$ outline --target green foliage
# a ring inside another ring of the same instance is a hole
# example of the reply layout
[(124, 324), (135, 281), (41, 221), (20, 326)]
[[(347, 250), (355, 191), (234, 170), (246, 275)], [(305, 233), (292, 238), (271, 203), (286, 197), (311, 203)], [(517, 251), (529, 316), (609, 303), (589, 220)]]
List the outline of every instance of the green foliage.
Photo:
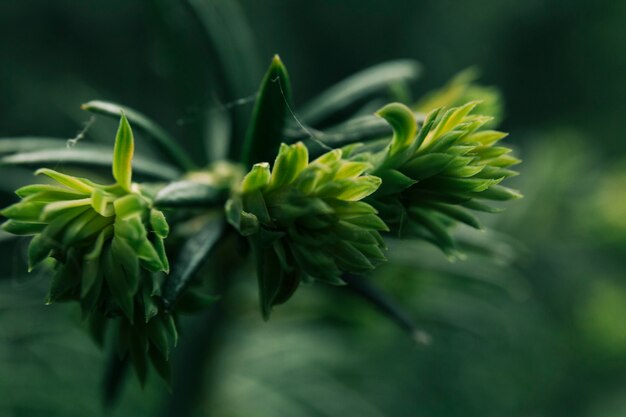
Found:
[(133, 109), (114, 103), (95, 100), (86, 103), (81, 106), (81, 109), (94, 113), (116, 118), (120, 117), (129, 119), (133, 125), (139, 128), (143, 131), (160, 146), (168, 157), (180, 167), (188, 170), (192, 169), (196, 166), (184, 150), (178, 144), (164, 129), (155, 122), (143, 114)]
[(441, 107), (454, 107), (461, 106), (469, 102), (478, 101), (475, 110), (478, 114), (488, 115), (494, 119), (486, 123), (486, 126), (492, 127), (498, 125), (502, 118), (503, 110), (501, 94), (497, 88), (480, 85), (476, 81), (479, 75), (475, 68), (469, 68), (459, 73), (450, 80), (447, 84), (440, 88), (425, 94), (413, 107), (416, 111), (426, 113)]
[(449, 230), (450, 226), (460, 222), (475, 228), (480, 228), (479, 222), (468, 210), (475, 210), (492, 212), (496, 209), (478, 200), (502, 201), (520, 197), (519, 193), (498, 184), (517, 173), (507, 168), (519, 163), (518, 159), (509, 155), (510, 149), (493, 145), (507, 135), (501, 132), (481, 129), (491, 118), (486, 116), (470, 114), (477, 103), (470, 102), (464, 106), (447, 110), (437, 109), (428, 114), (422, 125), (418, 129), (413, 112), (405, 106), (397, 103), (389, 104), (376, 113), (388, 122), (394, 130), (394, 135), (389, 145), (380, 150), (373, 150), (365, 146), (357, 145), (348, 147), (349, 158), (355, 161), (371, 163), (373, 168), (368, 172), (382, 179), (382, 185), (368, 200), (379, 212), (381, 217), (395, 233), (403, 237), (421, 238), (433, 242), (450, 256), (458, 256), (458, 251)]
[(243, 179), (241, 188), (226, 205), (228, 221), (250, 240), (256, 257), (262, 312), (267, 319), (273, 306), (288, 300), (301, 282), (319, 281), (337, 285), (342, 284), (341, 275), (346, 272), (361, 273), (369, 271), (385, 260), (384, 243), (379, 232), (388, 229), (377, 215), (375, 209), (361, 200), (374, 192), (381, 184), (380, 178), (362, 174), (370, 166), (366, 163), (352, 162), (342, 159), (342, 151), (338, 149), (329, 152), (310, 162), (307, 149), (301, 142), (290, 146), (283, 144), (271, 170), (268, 163), (257, 163)]
[(336, 84), (308, 102), (302, 109), (301, 117), (304, 122), (315, 126), (326, 123), (338, 114), (363, 103), (381, 93), (386, 93), (393, 85), (413, 81), (419, 77), (422, 71), (421, 66), (418, 62), (411, 60), (397, 60), (379, 64), (361, 71)]
[[(140, 382), (145, 383), (149, 364), (168, 382), (170, 352), (178, 337), (173, 314), (200, 311), (219, 299), (194, 279), (217, 250), (232, 230), (225, 227), (226, 221), (249, 242), (256, 265), (262, 317), (268, 319), (273, 307), (290, 299), (301, 283), (321, 282), (348, 286), (422, 343), (427, 337), (394, 301), (359, 275), (368, 274), (386, 261), (384, 233), (432, 241), (450, 256), (458, 253), (449, 229), (455, 222), (481, 227), (468, 210), (496, 211), (476, 200), (506, 200), (520, 195), (497, 184), (516, 173), (507, 168), (520, 161), (508, 155), (509, 149), (493, 145), (506, 134), (481, 128), (492, 118), (471, 114), (477, 103), (432, 111), (423, 119), (403, 104), (393, 103), (381, 108), (375, 115), (356, 116), (327, 129), (315, 143), (279, 144), (292, 130), (291, 86), (286, 68), (276, 55), (261, 83), (239, 160), (246, 166), (277, 155), (272, 167), (266, 162), (255, 163), (245, 177), (241, 165), (219, 159), (199, 171), (167, 132), (139, 112), (112, 103), (93, 101), (83, 105), (83, 109), (108, 116), (121, 116), (112, 156), (112, 173), (116, 184), (106, 185), (47, 169), (37, 171), (51, 177), (58, 185), (29, 185), (16, 191), (22, 200), (1, 212), (9, 219), (3, 226), (8, 233), (33, 236), (29, 248), (30, 269), (50, 258), (55, 273), (47, 301), (78, 300), (96, 341), (102, 345), (108, 327), (114, 327), (115, 345), (121, 359), (130, 359)], [(331, 122), (375, 95), (416, 77), (420, 67), (412, 61), (398, 61), (373, 67), (345, 80), (313, 100), (303, 112), (303, 121), (317, 125)], [(129, 121), (135, 123), (188, 173), (170, 175), (151, 161), (137, 169), (158, 178), (176, 179), (165, 184), (133, 183), (134, 138)], [(451, 103), (462, 98), (471, 82), (466, 76), (430, 97), (425, 103)], [(170, 269), (165, 242), (171, 229), (161, 209), (170, 210), (177, 230), (185, 230), (174, 242), (176, 262), (170, 277), (163, 279)], [(4, 159), (11, 163), (51, 160), (36, 158), (22, 146)], [(322, 142), (335, 147), (310, 162), (308, 153)], [(90, 163), (84, 155), (65, 150), (63, 156), (77, 162)]]
[[(113, 163), (113, 175), (117, 182), (111, 185), (101, 185), (86, 179), (72, 176), (48, 169), (41, 169), (36, 172), (51, 178), (56, 184), (36, 184), (23, 187), (15, 192), (22, 200), (2, 210), (2, 215), (9, 219), (1, 227), (12, 234), (32, 236), (28, 251), (30, 271), (50, 257), (53, 261), (47, 264), (54, 272), (46, 303), (74, 300), (79, 302), (83, 315), (91, 323), (96, 341), (104, 338), (105, 326), (100, 325), (107, 318), (118, 317), (118, 346), (121, 356), (130, 355), (141, 381), (145, 380), (146, 358), (149, 354), (155, 364), (167, 360), (169, 350), (164, 351), (163, 337), (156, 340), (154, 335), (176, 332), (170, 315), (160, 313), (160, 273), (170, 271), (163, 240), (169, 235), (169, 228), (163, 213), (153, 207), (151, 198), (143, 193), (138, 185), (132, 183), (133, 134), (126, 118), (122, 116), (115, 144)], [(162, 354), (149, 352), (158, 348)]]
[(275, 155), (279, 145), (291, 102), (291, 85), (287, 71), (277, 54), (275, 55), (270, 66), (263, 79), (248, 128), (242, 152), (242, 162), (246, 167), (256, 161), (268, 160)]

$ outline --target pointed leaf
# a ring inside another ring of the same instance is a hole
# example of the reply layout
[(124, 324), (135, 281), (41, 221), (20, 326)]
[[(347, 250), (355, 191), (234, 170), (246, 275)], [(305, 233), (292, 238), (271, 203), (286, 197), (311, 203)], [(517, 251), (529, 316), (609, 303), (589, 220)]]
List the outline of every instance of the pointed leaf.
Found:
[(85, 110), (90, 112), (118, 118), (124, 115), (131, 122), (133, 126), (148, 134), (149, 138), (154, 139), (157, 144), (163, 149), (165, 155), (167, 156), (180, 167), (186, 170), (194, 169), (195, 165), (189, 157), (183, 148), (178, 145), (175, 139), (170, 136), (164, 129), (146, 116), (139, 112), (130, 108), (115, 103), (102, 101), (91, 101), (82, 105), (81, 109)]
[(134, 140), (132, 130), (124, 113), (122, 113), (115, 141), (112, 171), (114, 177), (117, 182), (125, 191), (130, 192), (131, 190), (132, 176), (132, 161), (134, 154)]
[(311, 125), (319, 125), (337, 113), (378, 93), (386, 90), (394, 83), (401, 81), (412, 81), (418, 78), (421, 72), (421, 67), (419, 63), (409, 60), (397, 60), (383, 63), (373, 66), (355, 74), (338, 83), (307, 103), (300, 113), (301, 121)]
[[(76, 166), (99, 167), (110, 169), (113, 157), (113, 153), (108, 148), (100, 150), (96, 150), (91, 147), (87, 148), (79, 147), (81, 148), (63, 149), (55, 149), (20, 153), (8, 156), (0, 157), (0, 165), (13, 165), (40, 166), (45, 165), (56, 166), (60, 164)], [(136, 174), (140, 174), (151, 178), (170, 181), (179, 178), (181, 174), (179, 170), (167, 164), (163, 163), (155, 162), (149, 159), (137, 157), (133, 162), (133, 167)]]
[(242, 151), (241, 160), (247, 167), (253, 163), (269, 161), (275, 156), (282, 138), (283, 131), (291, 102), (291, 86), (287, 70), (276, 54), (262, 81), (246, 136)]
[(208, 222), (197, 234), (193, 236), (183, 245), (176, 263), (172, 266), (172, 272), (163, 284), (162, 295), (164, 304), (167, 309), (171, 308), (192, 280), (198, 270), (207, 259), (209, 255), (219, 241), (224, 229), (224, 223), (222, 218), (215, 218)]

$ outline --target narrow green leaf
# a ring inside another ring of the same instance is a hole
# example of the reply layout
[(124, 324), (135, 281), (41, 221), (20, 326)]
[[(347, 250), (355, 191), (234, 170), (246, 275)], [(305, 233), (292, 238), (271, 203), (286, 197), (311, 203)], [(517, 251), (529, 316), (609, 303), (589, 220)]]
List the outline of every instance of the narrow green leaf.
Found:
[(164, 214), (160, 210), (152, 209), (150, 212), (150, 224), (152, 229), (158, 237), (165, 239), (169, 233), (169, 226), (166, 219)]
[(43, 174), (53, 179), (61, 184), (66, 186), (81, 193), (88, 195), (93, 191), (93, 186), (89, 184), (86, 180), (68, 175), (50, 169), (44, 168), (36, 170), (35, 175)]
[(157, 318), (148, 322), (147, 326), (147, 334), (149, 339), (155, 347), (159, 350), (166, 360), (169, 358), (170, 350), (168, 339), (168, 333), (163, 321)]
[(94, 188), (94, 189), (91, 195), (91, 204), (93, 209), (98, 213), (103, 216), (108, 217), (113, 216), (115, 213), (113, 202), (115, 200), (114, 196), (110, 196), (104, 191), (100, 188)]
[(375, 197), (379, 197), (398, 194), (416, 183), (417, 181), (394, 169), (385, 169), (375, 173), (380, 177), (382, 181), (381, 185), (375, 193)]
[(361, 176), (352, 180), (338, 180), (341, 181), (350, 181), (351, 184), (334, 197), (340, 200), (349, 201), (358, 201), (372, 194), (378, 189), (382, 182), (380, 178), (372, 175), (367, 175), (365, 176)]
[(499, 201), (504, 201), (512, 199), (517, 199), (522, 198), (522, 194), (515, 190), (502, 186), (496, 185), (490, 187), (483, 191), (474, 193), (475, 198), (492, 200)]
[(48, 257), (52, 249), (50, 242), (44, 234), (39, 234), (34, 237), (31, 241), (28, 248), (28, 255), (29, 273), (37, 265), (41, 262)]
[(259, 288), (259, 295), (262, 315), (264, 320), (268, 320), (277, 297), (280, 292), (285, 272), (281, 269), (280, 262), (271, 245), (269, 246), (264, 245), (259, 239), (254, 239), (252, 246), (257, 264), (257, 276)]
[(169, 386), (171, 385), (171, 370), (169, 361), (156, 349), (150, 349), (149, 354), (150, 360), (152, 364), (158, 375), (162, 378), (165, 383)]
[(168, 338), (171, 344), (175, 347), (178, 345), (178, 332), (174, 318), (172, 314), (166, 313), (161, 316), (161, 320), (162, 320), (164, 324), (168, 334)]
[(47, 295), (45, 303), (48, 305), (54, 302), (61, 301), (66, 301), (72, 298), (74, 290), (80, 285), (80, 266), (71, 250), (67, 262), (60, 264), (53, 277), (52, 282)]
[(125, 191), (130, 192), (131, 190), (132, 176), (132, 161), (134, 154), (134, 140), (132, 130), (124, 113), (122, 113), (115, 141), (112, 168), (113, 176), (117, 182)]
[(377, 215), (373, 214), (364, 215), (348, 218), (343, 218), (348, 222), (355, 225), (371, 230), (385, 231), (389, 231), (388, 227)]
[(275, 189), (294, 181), (302, 171), (308, 165), (308, 151), (301, 141), (292, 145), (281, 144), (278, 155), (272, 168), (272, 172), (269, 187)]
[(433, 153), (416, 157), (403, 165), (400, 170), (409, 177), (415, 180), (423, 180), (438, 174), (447, 168), (448, 166), (455, 158), (454, 156), (443, 153)]
[(183, 246), (178, 257), (177, 261), (172, 268), (172, 272), (163, 284), (162, 295), (164, 304), (167, 309), (171, 308), (192, 280), (198, 270), (207, 259), (209, 255), (219, 241), (225, 228), (223, 218), (219, 217), (211, 220), (196, 234), (189, 239)]
[(258, 55), (258, 49), (255, 43), (255, 37), (245, 17), (241, 6), (239, 2), (227, 0), (187, 0), (194, 13), (206, 33), (208, 41), (217, 58), (215, 61), (220, 67), (221, 80), (225, 80), (228, 90), (233, 98), (241, 97), (249, 94), (254, 91), (257, 86), (258, 77), (263, 68)]
[(183, 293), (180, 297), (176, 305), (176, 309), (177, 313), (187, 314), (194, 314), (206, 309), (208, 307), (216, 302), (221, 297), (203, 293), (199, 290), (191, 289)]
[(162, 149), (167, 156), (181, 168), (188, 170), (194, 169), (195, 165), (184, 150), (177, 143), (163, 128), (143, 114), (137, 111), (125, 106), (110, 102), (100, 101), (91, 101), (81, 106), (82, 110), (117, 118), (123, 115), (131, 122), (133, 126), (148, 134), (148, 137), (154, 140)]
[(15, 220), (29, 222), (36, 222), (40, 220), (43, 211), (47, 204), (46, 202), (28, 201), (21, 201), (3, 209), (0, 213), (3, 216)]
[(45, 207), (41, 215), (41, 221), (49, 221), (56, 216), (70, 209), (75, 208), (90, 206), (91, 202), (91, 198), (84, 198), (86, 199), (71, 200), (48, 203)]
[(455, 220), (459, 221), (477, 229), (482, 229), (481, 225), (476, 217), (466, 210), (457, 206), (441, 203), (432, 202), (428, 202), (426, 205), (438, 211)]
[(153, 240), (153, 246), (157, 254), (160, 261), (160, 268), (164, 273), (168, 274), (170, 270), (169, 260), (168, 259), (167, 254), (165, 249), (164, 238), (160, 237), (161, 236), (156, 236)]
[(16, 137), (12, 138), (4, 138), (0, 139), (0, 154), (8, 154), (32, 151), (45, 149), (66, 148), (67, 146), (67, 140), (59, 138), (39, 137)]
[(142, 296), (144, 312), (144, 318), (146, 324), (154, 317), (158, 314), (159, 309), (151, 293), (152, 291), (149, 286), (144, 284), (142, 287)]
[(270, 161), (274, 156), (282, 140), (283, 131), (291, 102), (291, 86), (287, 71), (279, 57), (275, 55), (264, 77), (257, 97), (241, 154), (241, 161), (246, 167), (256, 162)]
[[(118, 304), (124, 314), (129, 321), (133, 323), (134, 317), (134, 313), (133, 290), (134, 284), (138, 278), (138, 265), (131, 261), (127, 266), (122, 259), (125, 258), (118, 258), (124, 251), (124, 247), (123, 240), (114, 238), (104, 256), (104, 261), (105, 269), (104, 274), (109, 289), (114, 299)], [(134, 252), (126, 245), (126, 248), (134, 258)], [(114, 248), (114, 241), (115, 243), (115, 251)]]
[[(105, 167), (110, 169), (113, 157), (113, 154), (109, 148), (97, 150), (90, 147), (86, 149), (81, 148), (63, 149), (54, 149), (38, 151), (26, 152), (0, 157), (0, 166), (4, 165), (9, 166), (15, 165), (38, 166), (46, 165), (55, 166), (61, 164), (69, 166), (69, 165), (93, 167)], [(169, 165), (142, 158), (136, 158), (133, 162), (134, 172), (151, 178), (170, 181), (179, 178), (181, 174), (179, 170)]]
[(67, 247), (76, 241), (76, 238), (82, 229), (86, 227), (86, 225), (97, 217), (101, 217), (93, 210), (86, 210), (81, 214), (74, 219), (68, 224), (63, 232), (63, 236), (61, 240), (62, 244)]
[(26, 236), (31, 235), (35, 235), (39, 233), (44, 230), (47, 224), (39, 223), (25, 222), (14, 220), (9, 220), (2, 224), (2, 229), (7, 232), (16, 235)]
[[(256, 95), (259, 80), (263, 73), (265, 64), (259, 59), (259, 49), (256, 45), (256, 36), (252, 31), (239, 1), (225, 0), (185, 0), (193, 11), (192, 15), (197, 19), (205, 33), (209, 45), (209, 50), (215, 58), (212, 85), (218, 86), (223, 97), (227, 102), (238, 103), (246, 103)], [(239, 160), (245, 134), (245, 128), (248, 124), (250, 112), (249, 106), (235, 105), (229, 110), (233, 117), (233, 132), (228, 141), (229, 149), (229, 160)]]
[(227, 197), (227, 192), (225, 190), (208, 185), (186, 180), (170, 183), (159, 191), (156, 196), (154, 203), (156, 207), (163, 208), (190, 207), (213, 207), (224, 203)]
[(102, 253), (105, 241), (107, 239), (112, 235), (112, 228), (110, 227), (101, 232), (92, 246), (91, 251), (86, 254), (84, 258), (82, 278), (81, 281), (81, 298), (85, 298), (92, 289), (96, 286), (98, 279), (102, 278), (100, 267), (100, 257)]
[(503, 209), (490, 206), (474, 200), (464, 202), (460, 204), (467, 208), (478, 211), (490, 213), (499, 213), (503, 211)]
[(254, 191), (262, 188), (268, 185), (270, 181), (271, 175), (270, 171), (269, 164), (265, 162), (254, 164), (251, 170), (244, 178), (242, 182), (242, 190), (244, 193)]
[(335, 114), (380, 92), (389, 89), (390, 85), (402, 81), (412, 81), (418, 78), (421, 72), (421, 67), (419, 63), (409, 60), (398, 60), (379, 64), (361, 71), (338, 83), (307, 103), (300, 112), (300, 118), (303, 122), (314, 126), (324, 122)]
[(44, 184), (31, 184), (22, 187), (16, 190), (15, 194), (21, 198), (25, 198), (43, 193), (55, 193), (54, 195), (63, 199), (72, 198), (79, 198), (86, 195), (85, 193), (81, 193), (74, 190), (70, 190), (66, 188), (52, 185)]
[(335, 257), (335, 261), (342, 270), (357, 272), (363, 272), (373, 270), (374, 266), (369, 259), (365, 256), (349, 242), (345, 241), (338, 241), (333, 244), (331, 248)]
[(126, 220), (131, 217), (137, 216), (141, 216), (146, 208), (146, 202), (139, 195), (135, 194), (129, 194), (117, 199), (113, 203), (116, 216), (116, 219), (122, 220)]
[(351, 291), (366, 301), (370, 303), (393, 322), (401, 329), (409, 334), (417, 343), (424, 344), (429, 344), (431, 340), (431, 336), (418, 328), (411, 316), (400, 305), (381, 289), (374, 286), (372, 282), (362, 277), (350, 274), (343, 274), (342, 279), (348, 284), (347, 289)]
[(446, 253), (450, 255), (456, 253), (456, 245), (446, 226), (442, 223), (440, 219), (431, 212), (421, 208), (413, 207), (408, 210), (412, 220), (416, 222), (430, 232), (436, 244)]

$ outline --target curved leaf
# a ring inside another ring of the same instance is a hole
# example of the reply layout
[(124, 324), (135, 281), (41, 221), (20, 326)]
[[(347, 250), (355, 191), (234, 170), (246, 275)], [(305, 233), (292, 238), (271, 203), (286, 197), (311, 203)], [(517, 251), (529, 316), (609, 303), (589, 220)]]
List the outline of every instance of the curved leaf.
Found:
[(43, 137), (15, 137), (11, 138), (4, 138), (0, 139), (0, 154), (8, 154), (40, 150), (44, 149), (63, 148), (67, 148), (67, 140), (61, 138)]
[(187, 170), (195, 169), (195, 165), (183, 148), (179, 146), (176, 140), (172, 137), (160, 126), (143, 114), (130, 108), (115, 103), (95, 100), (81, 105), (82, 109), (90, 112), (118, 118), (124, 113), (133, 126), (144, 132), (157, 143), (168, 157), (180, 167)]
[[(373, 140), (388, 137), (392, 135), (392, 128), (386, 121), (374, 115), (368, 115), (354, 118), (342, 123), (321, 131), (317, 131), (309, 128), (315, 135), (315, 139), (322, 143), (331, 147), (339, 147), (353, 143)], [(285, 135), (288, 139), (287, 143), (292, 143), (297, 141), (310, 139), (310, 133), (302, 130), (289, 129), (285, 131)], [(416, 122), (424, 122), (424, 115), (418, 113), (415, 117)]]
[(209, 42), (216, 55), (216, 61), (221, 67), (221, 75), (226, 82), (233, 97), (241, 97), (255, 91), (257, 85), (258, 75), (262, 69), (260, 60), (257, 54), (258, 49), (255, 45), (254, 36), (242, 12), (239, 2), (228, 0), (186, 0), (189, 6), (205, 31)]
[(338, 83), (307, 103), (300, 112), (300, 117), (303, 122), (313, 125), (320, 124), (334, 114), (381, 91), (389, 88), (393, 83), (417, 79), (421, 72), (421, 65), (415, 61), (409, 60), (397, 60), (376, 65), (355, 74)]
[(416, 135), (417, 125), (413, 112), (407, 107), (400, 103), (392, 103), (385, 106), (375, 113), (377, 115), (387, 121), (393, 129), (393, 136), (388, 155), (392, 156), (409, 148)]
[[(56, 165), (61, 164), (85, 166), (91, 166), (110, 167), (112, 162), (113, 156), (112, 152), (108, 149), (97, 150), (93, 148), (87, 149), (74, 148), (76, 149), (53, 149), (40, 151), (26, 152), (5, 156), (0, 158), (0, 166), (5, 165), (36, 165), (38, 166), (48, 164)], [(180, 171), (172, 166), (161, 163), (153, 162), (149, 160), (141, 158), (136, 158), (133, 162), (133, 167), (136, 172), (152, 178), (164, 180), (174, 180), (180, 177)]]
[(351, 290), (357, 295), (374, 305), (377, 309), (400, 327), (404, 331), (408, 333), (417, 343), (426, 345), (430, 343), (431, 339), (430, 335), (417, 327), (411, 316), (388, 295), (380, 289), (376, 287), (369, 281), (362, 277), (349, 274), (344, 274), (341, 279), (347, 283), (347, 288)]
[(159, 191), (154, 202), (157, 207), (163, 208), (186, 207), (208, 207), (223, 203), (227, 197), (227, 193), (225, 190), (191, 181), (184, 180), (171, 183)]

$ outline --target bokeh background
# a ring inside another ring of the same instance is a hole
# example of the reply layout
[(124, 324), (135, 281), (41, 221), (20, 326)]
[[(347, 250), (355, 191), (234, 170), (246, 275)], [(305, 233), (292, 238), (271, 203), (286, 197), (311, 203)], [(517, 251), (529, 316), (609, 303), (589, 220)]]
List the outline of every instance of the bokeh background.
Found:
[[(392, 262), (372, 278), (394, 296), (432, 337), (430, 346), (419, 346), (366, 303), (341, 289), (306, 288), (264, 324), (259, 316), (252, 283), (236, 288), (218, 326), (210, 313), (185, 321), (182, 342), (174, 357), (174, 383), (171, 391), (154, 377), (143, 391), (133, 377), (127, 379), (115, 404), (103, 409), (103, 379), (108, 359), (84, 333), (78, 313), (72, 306), (43, 306), (48, 277), (25, 274), (24, 243), (2, 236), (0, 243), (0, 416), (81, 416), (116, 415), (253, 417), (278, 416), (315, 416), (613, 417), (626, 416), (626, 144), (622, 128), (626, 114), (626, 2), (613, 0), (438, 1), (289, 0), (161, 0), (21, 1), (0, 1), (0, 137), (35, 136), (73, 138), (90, 118), (79, 106), (90, 99), (112, 100), (136, 108), (156, 119), (191, 150), (198, 146), (194, 138), (206, 134), (207, 106), (233, 103), (232, 111), (248, 111), (258, 81), (271, 56), (278, 52), (291, 72), (296, 107), (329, 86), (362, 68), (392, 59), (405, 58), (420, 60), (424, 72), (414, 87), (415, 96), (440, 86), (464, 68), (478, 67), (483, 84), (500, 88), (505, 105), (501, 129), (511, 133), (508, 141), (524, 160), (514, 184), (526, 197), (509, 205), (506, 212), (485, 220), (492, 230), (480, 235), (459, 233), (474, 248), (466, 261), (452, 263), (427, 244), (410, 243), (391, 249)], [(14, 200), (10, 190), (32, 179), (29, 169), (0, 167), (0, 198), (4, 206)], [(248, 53), (237, 52), (227, 37), (217, 45), (207, 41), (206, 33), (224, 27), (248, 40)], [(112, 144), (114, 123), (97, 119), (83, 140)], [(216, 60), (230, 50), (233, 58), (227, 70), (243, 81), (230, 86)], [(482, 251), (485, 241), (497, 243)]]

